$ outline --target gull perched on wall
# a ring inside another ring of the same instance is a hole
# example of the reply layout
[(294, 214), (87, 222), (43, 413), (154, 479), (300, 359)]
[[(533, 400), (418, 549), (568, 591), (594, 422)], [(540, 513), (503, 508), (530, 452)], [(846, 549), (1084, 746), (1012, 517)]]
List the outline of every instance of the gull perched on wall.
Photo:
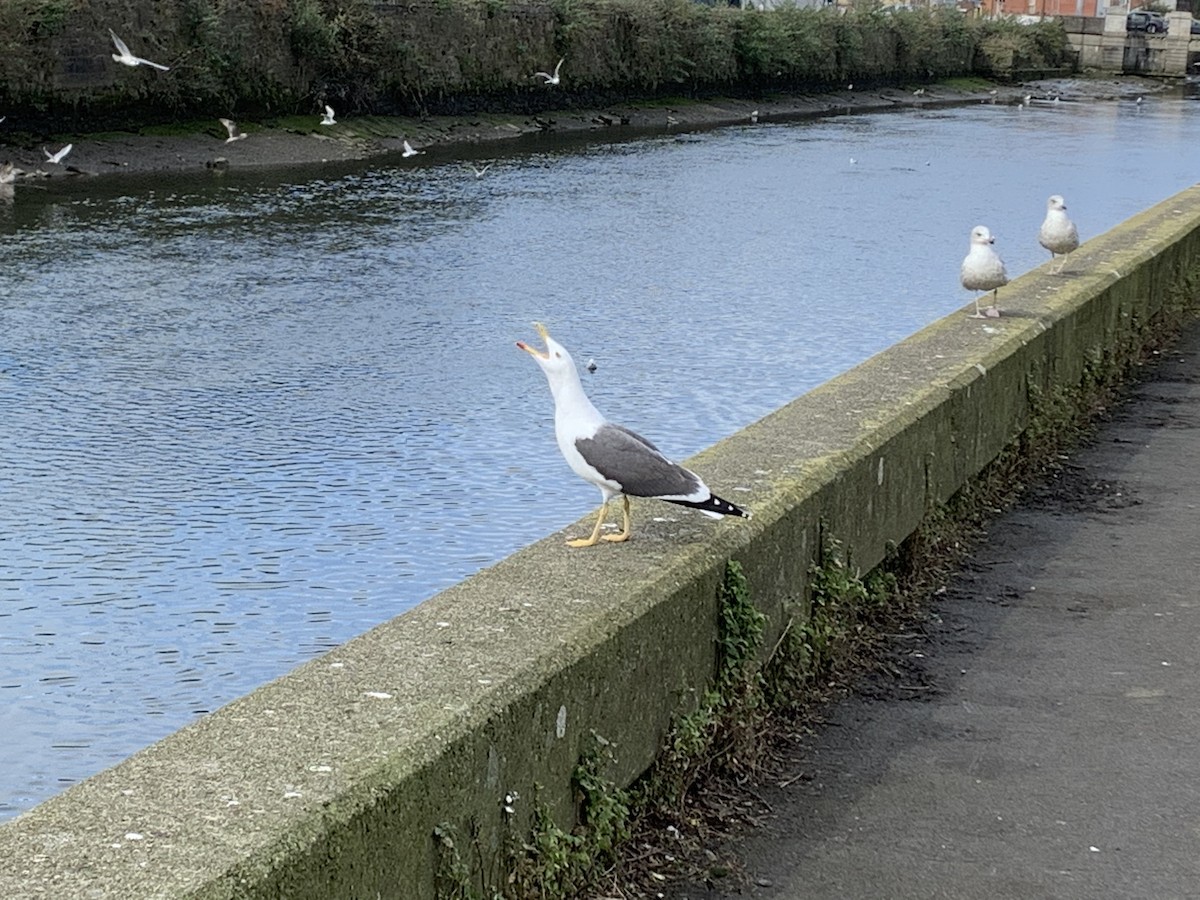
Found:
[(227, 118), (220, 118), (219, 121), (227, 129), (228, 136), (225, 142), (229, 143), (245, 139), (248, 135), (241, 131), (235, 122)]
[(109, 28), (110, 34), (116, 48), (120, 52), (112, 54), (113, 60), (126, 66), (135, 67), (139, 65), (146, 65), (161, 71), (169, 71), (169, 67), (133, 55), (125, 43)]
[(560, 84), (560, 72), (564, 59), (561, 57), (556, 66), (552, 75), (548, 73), (539, 71), (534, 73), (533, 77), (540, 77), (544, 79), (543, 85), (547, 86)]
[(1060, 195), (1053, 195), (1048, 198), (1046, 215), (1039, 232), (1039, 243), (1052, 254), (1052, 259), (1058, 255), (1063, 255), (1063, 260), (1051, 274), (1059, 274), (1067, 262), (1067, 255), (1079, 247), (1079, 240), (1077, 228), (1067, 215), (1064, 198)]
[[(546, 376), (555, 402), (555, 435), (560, 450), (573, 472), (600, 489), (603, 501), (591, 537), (568, 540), (568, 546), (575, 547), (593, 546), (600, 540), (623, 543), (630, 535), (630, 496), (654, 498), (697, 509), (713, 518), (729, 515), (749, 518), (750, 514), (728, 501), (714, 495), (696, 474), (668, 459), (649, 441), (627, 428), (608, 422), (590, 401), (583, 390), (575, 363), (566, 349), (551, 338), (543, 325), (534, 323), (547, 348), (543, 351), (519, 341), (516, 347), (532, 355)], [(623, 500), (623, 528), (620, 533), (601, 535), (608, 503), (619, 494)]]
[(1000, 312), (996, 303), (999, 287), (1007, 284), (1008, 278), (1003, 261), (992, 248), (994, 238), (986, 226), (978, 225), (973, 228), (970, 234), (970, 249), (962, 263), (960, 276), (963, 287), (971, 291), (992, 291), (992, 303), (985, 312), (980, 310), (978, 296), (975, 297), (975, 309), (974, 318), (998, 317)]

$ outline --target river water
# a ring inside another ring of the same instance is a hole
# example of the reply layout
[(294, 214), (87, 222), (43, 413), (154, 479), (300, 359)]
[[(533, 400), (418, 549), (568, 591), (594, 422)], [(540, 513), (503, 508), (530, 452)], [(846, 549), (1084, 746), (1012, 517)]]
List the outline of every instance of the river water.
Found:
[(1085, 239), (1195, 182), (1200, 119), (1195, 103), (1175, 96), (1144, 102), (974, 107), (853, 116), (610, 141), (530, 142), (496, 147), (493, 167), (481, 178), (447, 155), (338, 168), (20, 185), (0, 210), (0, 726), (0, 817), (10, 816), (594, 509), (598, 494), (569, 472), (554, 446), (551, 401), (542, 373), (513, 343), (536, 338), (531, 321), (543, 321), (580, 361), (597, 361), (585, 383), (598, 406), (678, 458), (693, 454), (970, 300), (957, 281), (971, 226), (988, 224), (1013, 276), (1047, 259), (1035, 240), (1048, 194), (1063, 193)]

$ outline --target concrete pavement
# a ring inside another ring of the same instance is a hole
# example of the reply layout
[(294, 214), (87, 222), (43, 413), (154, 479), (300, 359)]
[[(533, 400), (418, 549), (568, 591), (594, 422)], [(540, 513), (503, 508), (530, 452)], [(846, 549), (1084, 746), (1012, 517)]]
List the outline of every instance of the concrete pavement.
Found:
[(1089, 446), (1073, 457), (1060, 477), (993, 524), (986, 543), (939, 598), (922, 633), (906, 640), (902, 676), (839, 703), (798, 763), (804, 777), (764, 795), (774, 814), (734, 852), (745, 862), (750, 886), (674, 892), (672, 897), (823, 898), (1020, 898), (1200, 898), (1200, 323), (1196, 323)]

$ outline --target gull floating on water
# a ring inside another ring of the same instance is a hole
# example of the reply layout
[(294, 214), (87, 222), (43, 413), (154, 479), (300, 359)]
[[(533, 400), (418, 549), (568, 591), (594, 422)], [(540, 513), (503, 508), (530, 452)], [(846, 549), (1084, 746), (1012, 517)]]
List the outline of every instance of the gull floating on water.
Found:
[(974, 318), (993, 318), (1001, 315), (996, 302), (999, 287), (1007, 284), (1008, 278), (1003, 261), (992, 248), (994, 238), (986, 226), (979, 225), (974, 227), (970, 235), (971, 244), (969, 252), (962, 262), (960, 277), (963, 287), (971, 291), (993, 291), (992, 303), (985, 312), (980, 310), (978, 297), (976, 296)]
[(228, 136), (225, 142), (230, 143), (247, 138), (247, 134), (241, 131), (235, 122), (227, 118), (220, 118), (219, 121), (227, 129)]
[(71, 152), (74, 144), (68, 144), (53, 154), (44, 148), (42, 148), (48, 162), (58, 164)]
[[(534, 324), (547, 347), (544, 352), (518, 341), (517, 347), (531, 354), (547, 377), (555, 404), (555, 435), (560, 450), (572, 471), (601, 490), (602, 504), (592, 534), (587, 538), (568, 540), (568, 545), (574, 547), (592, 546), (600, 540), (623, 543), (630, 535), (630, 496), (654, 498), (697, 509), (714, 518), (731, 515), (749, 518), (750, 513), (714, 495), (696, 474), (666, 458), (653, 444), (631, 430), (608, 422), (584, 393), (575, 364), (566, 349), (551, 338), (543, 325)], [(601, 535), (608, 503), (619, 494), (623, 500), (623, 528), (620, 533)]]
[(161, 71), (169, 71), (169, 67), (133, 55), (125, 44), (110, 27), (109, 31), (115, 46), (119, 52), (112, 55), (113, 60), (126, 66), (135, 67), (139, 65), (146, 65)]
[(402, 156), (406, 158), (426, 152), (422, 150), (417, 150), (412, 147), (408, 140), (403, 140), (403, 149)]
[(543, 85), (560, 85), (560, 72), (564, 59), (561, 57), (556, 66), (552, 75), (541, 71), (535, 72), (532, 77), (540, 77), (544, 79)]
[(325, 126), (334, 125), (336, 124), (334, 111), (332, 107), (328, 105), (325, 105), (322, 119), (320, 125)]
[(1063, 259), (1059, 266), (1050, 274), (1059, 274), (1065, 266), (1068, 255), (1080, 246), (1077, 228), (1067, 215), (1065, 200), (1061, 195), (1053, 195), (1048, 198), (1046, 215), (1039, 232), (1039, 243), (1052, 254), (1052, 259), (1058, 255), (1062, 255)]
[(589, 358), (585, 365), (585, 369), (590, 373), (594, 373), (598, 368), (594, 358)]

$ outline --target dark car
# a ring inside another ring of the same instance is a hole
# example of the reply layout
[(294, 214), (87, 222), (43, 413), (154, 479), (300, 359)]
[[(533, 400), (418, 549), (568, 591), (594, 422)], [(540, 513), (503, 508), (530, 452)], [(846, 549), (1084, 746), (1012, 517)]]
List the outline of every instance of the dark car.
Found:
[(1127, 14), (1126, 30), (1132, 32), (1144, 32), (1148, 34), (1166, 33), (1168, 29), (1167, 19), (1160, 13), (1147, 10), (1136, 10)]
[(1193, 19), (1190, 24), (1190, 31), (1191, 35), (1200, 35), (1200, 20)]

